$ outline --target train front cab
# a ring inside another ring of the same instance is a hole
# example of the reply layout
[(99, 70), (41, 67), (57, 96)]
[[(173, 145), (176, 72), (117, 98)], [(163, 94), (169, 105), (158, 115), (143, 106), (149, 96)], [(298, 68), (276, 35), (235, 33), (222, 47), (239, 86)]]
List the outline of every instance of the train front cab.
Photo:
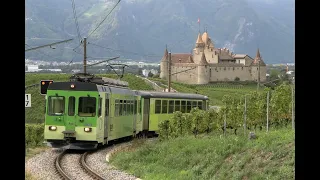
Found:
[(64, 82), (62, 83), (53, 83), (47, 92), (46, 101), (45, 129), (44, 136), (45, 140), (47, 141), (49, 146), (57, 148), (76, 149), (95, 149), (100, 142), (101, 144), (101, 137), (103, 140), (103, 118), (101, 118), (101, 103), (99, 103), (99, 95), (98, 90), (94, 91), (97, 86), (93, 84), (91, 88), (79, 88), (79, 91), (69, 88), (70, 86), (74, 88), (80, 87), (84, 84)]

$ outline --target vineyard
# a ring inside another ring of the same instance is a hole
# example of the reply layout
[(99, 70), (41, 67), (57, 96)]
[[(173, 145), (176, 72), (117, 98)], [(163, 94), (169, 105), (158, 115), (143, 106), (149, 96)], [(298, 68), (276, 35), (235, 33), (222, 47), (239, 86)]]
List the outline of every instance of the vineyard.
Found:
[[(183, 114), (180, 112), (175, 112), (172, 118), (166, 121), (160, 123), (160, 137), (164, 139), (172, 138), (192, 134), (196, 137), (198, 134), (209, 133), (213, 131), (218, 132), (227, 133), (227, 130), (232, 131), (236, 136), (239, 131), (244, 131), (244, 126), (249, 131), (254, 131), (258, 128), (260, 130), (275, 127), (275, 128), (289, 125), (292, 121), (292, 108), (292, 90), (290, 85), (282, 84), (273, 91), (266, 89), (264, 91), (258, 92), (254, 91), (243, 96), (235, 98), (225, 94), (222, 99), (223, 105), (219, 111), (212, 109), (208, 111), (199, 110), (195, 108), (188, 114)], [(267, 96), (269, 91), (269, 97)]]
[[(40, 96), (40, 91), (39, 86), (29, 87), (25, 92), (27, 94), (31, 94), (32, 98), (32, 107), (28, 108), (25, 108), (25, 115), (26, 113), (25, 122), (28, 123), (43, 123), (44, 121), (45, 105), (45, 96), (41, 95)], [(42, 73), (44, 74), (26, 74), (25, 79), (25, 86), (29, 86), (33, 84), (40, 84), (40, 80), (45, 80), (64, 81), (68, 81), (70, 76), (70, 74), (48, 74)], [(131, 89), (142, 90), (153, 90), (153, 88), (143, 80), (139, 78), (132, 74), (125, 74), (123, 78), (120, 80), (127, 81), (129, 84), (129, 88)], [(117, 75), (113, 74), (98, 74), (97, 76), (103, 77), (107, 77), (117, 79)]]
[[(144, 141), (138, 145), (133, 145), (112, 156), (110, 161), (114, 166), (143, 179), (175, 179), (179, 180), (192, 179), (295, 179), (295, 163), (294, 132), (291, 128), (292, 116), (292, 87), (286, 84), (282, 84), (273, 90), (265, 89), (259, 92), (253, 91), (242, 96), (236, 97), (225, 95), (222, 98), (223, 105), (219, 111), (212, 109), (206, 111), (196, 108), (192, 109), (190, 113), (183, 114), (176, 111), (170, 119), (159, 123), (160, 134), (159, 138), (153, 142)], [(254, 132), (254, 140), (248, 140), (248, 136), (249, 132)]]

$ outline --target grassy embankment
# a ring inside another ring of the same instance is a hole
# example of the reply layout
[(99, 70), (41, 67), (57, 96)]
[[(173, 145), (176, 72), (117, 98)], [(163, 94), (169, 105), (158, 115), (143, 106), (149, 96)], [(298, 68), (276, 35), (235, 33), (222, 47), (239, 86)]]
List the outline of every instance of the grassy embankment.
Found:
[(246, 137), (231, 135), (222, 138), (217, 135), (209, 135), (197, 138), (190, 136), (173, 139), (165, 141), (154, 141), (150, 142), (138, 143), (127, 149), (112, 156), (111, 163), (117, 167), (143, 179), (161, 180), (166, 179), (179, 179), (183, 180), (192, 179), (288, 179), (294, 179), (294, 160), (295, 156), (294, 133), (291, 129), (281, 129), (270, 131), (268, 134), (264, 132), (257, 132), (258, 139), (250, 140)]

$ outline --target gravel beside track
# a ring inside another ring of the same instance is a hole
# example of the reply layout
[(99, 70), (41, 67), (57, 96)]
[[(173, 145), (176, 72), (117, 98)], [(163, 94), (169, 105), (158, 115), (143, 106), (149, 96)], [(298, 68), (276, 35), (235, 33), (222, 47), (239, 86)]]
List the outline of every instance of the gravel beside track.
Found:
[(137, 179), (135, 176), (128, 174), (117, 169), (106, 162), (106, 155), (112, 151), (116, 150), (120, 148), (123, 148), (130, 145), (130, 141), (129, 143), (125, 143), (106, 148), (105, 148), (87, 156), (87, 163), (92, 169), (93, 170), (101, 176), (106, 179), (113, 180), (133, 180)]
[[(111, 151), (115, 151), (120, 148), (123, 148), (130, 145), (131, 142), (114, 145), (109, 147), (105, 147), (102, 149), (89, 154), (86, 159), (86, 162), (94, 172), (98, 173), (99, 175), (108, 180), (136, 180), (137, 178), (132, 175), (128, 174), (117, 169), (106, 162), (106, 155)], [(49, 149), (29, 159), (25, 163), (25, 168), (31, 175), (37, 179), (55, 180), (60, 178), (55, 169), (54, 163), (55, 159), (62, 151), (57, 149)], [(79, 160), (82, 153), (68, 153), (62, 158), (61, 162), (61, 166), (66, 173), (75, 179), (84, 180), (84, 179), (88, 180), (93, 179), (80, 167)]]

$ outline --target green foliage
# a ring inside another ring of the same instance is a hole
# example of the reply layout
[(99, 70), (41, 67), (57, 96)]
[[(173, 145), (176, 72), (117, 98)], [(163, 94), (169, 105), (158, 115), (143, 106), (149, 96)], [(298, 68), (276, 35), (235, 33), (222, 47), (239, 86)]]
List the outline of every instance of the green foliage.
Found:
[(174, 179), (178, 180), (205, 179), (294, 179), (294, 160), (295, 156), (294, 141), (294, 130), (282, 128), (282, 129), (270, 131), (268, 134), (264, 132), (257, 132), (258, 139), (253, 141), (249, 140), (245, 137), (232, 135), (222, 138), (218, 136), (205, 136), (201, 138), (195, 138), (191, 136), (180, 137), (160, 142), (156, 140), (147, 142), (131, 151), (121, 151), (111, 157), (110, 162), (118, 168), (126, 171), (142, 179), (148, 180), (149, 179)]
[[(235, 97), (228, 95), (224, 95), (222, 98), (223, 107), (218, 111), (211, 109), (207, 111), (201, 110), (197, 108), (192, 109), (190, 113), (181, 114), (181, 112), (175, 112), (174, 114), (167, 123), (170, 130), (169, 131), (165, 131), (162, 126), (159, 126), (161, 136), (161, 132), (165, 132), (168, 137), (174, 138), (188, 134), (193, 134), (196, 136), (200, 134), (216, 131), (220, 133), (224, 131), (224, 122), (226, 118), (226, 129), (232, 129), (237, 136), (237, 130), (243, 129), (244, 122), (245, 96)], [(269, 127), (276, 127), (277, 124), (286, 125), (291, 121), (291, 111), (292, 107), (291, 102), (292, 100), (291, 95), (291, 85), (283, 84), (272, 91), (267, 88), (258, 92), (254, 91), (250, 93), (246, 94), (246, 128), (255, 130), (258, 126), (261, 131), (263, 127), (266, 127), (267, 111), (267, 93), (270, 92), (269, 101)]]
[(25, 135), (26, 147), (33, 147), (41, 145), (42, 142), (44, 138), (43, 134), (44, 130), (44, 125), (43, 123), (41, 124), (25, 124)]

